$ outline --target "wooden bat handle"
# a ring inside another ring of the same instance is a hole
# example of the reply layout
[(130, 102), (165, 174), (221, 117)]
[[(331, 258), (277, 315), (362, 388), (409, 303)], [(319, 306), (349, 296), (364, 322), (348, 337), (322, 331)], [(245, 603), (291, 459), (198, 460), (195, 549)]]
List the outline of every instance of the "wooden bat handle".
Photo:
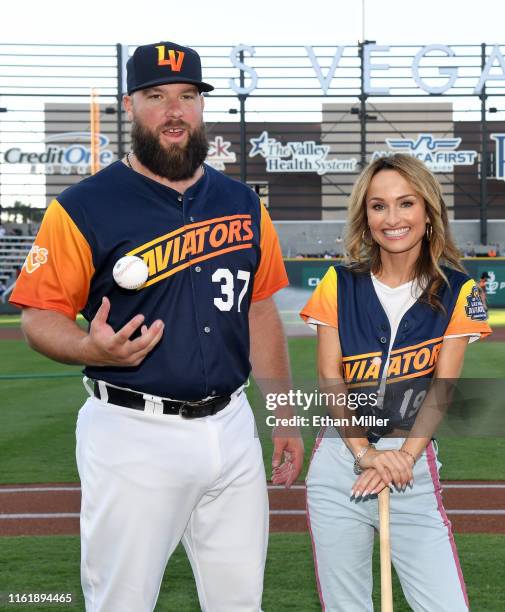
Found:
[(381, 584), (381, 612), (393, 612), (392, 582), (391, 571), (391, 555), (390, 542), (389, 519), (390, 495), (389, 487), (387, 487), (378, 494), (380, 537), (380, 562)]

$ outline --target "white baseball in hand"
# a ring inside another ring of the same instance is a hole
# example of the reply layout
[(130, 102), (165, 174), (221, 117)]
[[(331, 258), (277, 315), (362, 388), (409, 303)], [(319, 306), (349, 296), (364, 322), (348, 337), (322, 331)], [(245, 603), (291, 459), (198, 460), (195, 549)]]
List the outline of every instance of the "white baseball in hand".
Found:
[(148, 268), (144, 261), (138, 257), (134, 256), (124, 256), (117, 261), (113, 269), (113, 277), (116, 283), (121, 287), (125, 289), (136, 289), (142, 286), (146, 281), (148, 277)]

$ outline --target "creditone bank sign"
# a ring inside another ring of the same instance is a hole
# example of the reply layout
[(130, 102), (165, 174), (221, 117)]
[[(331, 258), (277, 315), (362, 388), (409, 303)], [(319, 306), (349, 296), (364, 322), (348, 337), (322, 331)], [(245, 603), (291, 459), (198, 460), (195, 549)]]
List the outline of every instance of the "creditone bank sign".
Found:
[[(15, 164), (44, 165), (46, 174), (58, 173), (69, 174), (75, 173), (82, 174), (89, 174), (91, 162), (91, 134), (87, 132), (67, 132), (48, 136), (44, 141), (46, 149), (42, 151), (24, 150), (19, 147), (13, 147), (5, 151), (3, 158), (4, 163)], [(108, 166), (114, 160), (114, 153), (108, 148), (109, 140), (106, 135), (99, 135), (99, 147), (98, 158), (101, 166)]]

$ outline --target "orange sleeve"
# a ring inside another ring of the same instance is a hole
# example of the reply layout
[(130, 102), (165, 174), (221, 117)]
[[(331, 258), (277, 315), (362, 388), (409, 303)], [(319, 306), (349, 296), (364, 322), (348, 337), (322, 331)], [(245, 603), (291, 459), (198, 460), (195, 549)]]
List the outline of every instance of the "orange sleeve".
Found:
[(337, 274), (334, 266), (331, 266), (328, 270), (323, 278), (314, 291), (311, 297), (300, 313), (303, 320), (307, 323), (310, 318), (315, 319), (332, 327), (338, 328), (338, 313), (337, 290)]
[(445, 332), (444, 336), (470, 334), (482, 337), (486, 337), (493, 332), (487, 322), (487, 314), (481, 300), (479, 290), (475, 282), (470, 279), (462, 286), (449, 324)]
[(287, 286), (289, 283), (283, 260), (278, 237), (270, 217), (263, 204), (261, 202), (261, 215), (260, 244), (261, 258), (260, 263), (255, 275), (252, 299), (253, 302), (261, 300), (269, 297), (282, 288)]
[(68, 214), (57, 201), (53, 200), (47, 210), (35, 241), (26, 259), (9, 301), (18, 307), (30, 307), (58, 311), (73, 319), (87, 303), (90, 281), (94, 273), (91, 250), (89, 244)]

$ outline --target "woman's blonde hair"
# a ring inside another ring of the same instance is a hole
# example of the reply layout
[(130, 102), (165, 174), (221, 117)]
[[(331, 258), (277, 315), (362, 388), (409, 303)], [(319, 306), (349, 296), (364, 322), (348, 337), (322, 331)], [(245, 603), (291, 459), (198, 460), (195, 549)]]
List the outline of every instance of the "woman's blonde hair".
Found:
[(439, 182), (425, 164), (416, 158), (405, 154), (396, 154), (390, 157), (379, 158), (366, 167), (356, 181), (350, 197), (348, 211), (348, 228), (345, 242), (347, 254), (347, 260), (358, 273), (370, 271), (375, 274), (379, 273), (382, 267), (379, 244), (372, 240), (367, 220), (366, 195), (373, 177), (382, 170), (395, 170), (414, 187), (414, 189), (424, 200), (429, 221), (422, 243), (421, 254), (413, 270), (413, 278), (417, 279), (425, 290), (421, 299), (440, 310), (440, 301), (437, 296), (442, 283), (449, 283), (440, 265), (445, 264), (460, 271), (464, 271), (460, 263), (460, 254), (451, 236), (446, 206), (444, 202)]

